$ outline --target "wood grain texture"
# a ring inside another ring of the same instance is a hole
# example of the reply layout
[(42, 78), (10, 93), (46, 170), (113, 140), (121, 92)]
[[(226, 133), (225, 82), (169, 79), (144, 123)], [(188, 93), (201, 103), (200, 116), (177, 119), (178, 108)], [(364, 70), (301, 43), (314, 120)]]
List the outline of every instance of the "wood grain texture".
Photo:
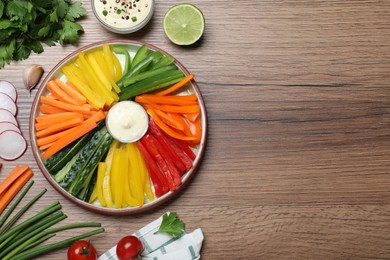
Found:
[[(65, 222), (70, 223), (82, 220), (102, 221), (107, 231), (103, 234), (91, 239), (100, 254), (112, 246), (122, 237), (135, 231), (167, 211), (175, 211), (187, 224), (188, 231), (201, 227), (205, 235), (201, 259), (390, 259), (390, 82), (390, 1), (380, 0), (316, 0), (281, 0), (234, 1), (216, 0), (211, 3), (207, 1), (193, 1), (204, 13), (206, 20), (206, 31), (201, 41), (192, 47), (179, 47), (171, 44), (164, 35), (161, 25), (163, 15), (176, 1), (156, 1), (156, 12), (150, 24), (141, 31), (129, 36), (118, 36), (103, 29), (92, 14), (89, 1), (82, 1), (88, 10), (88, 17), (82, 21), (85, 31), (78, 46), (101, 40), (119, 38), (146, 41), (167, 51), (180, 60), (196, 77), (207, 106), (209, 123), (208, 145), (202, 165), (191, 183), (173, 200), (147, 213), (132, 216), (114, 217), (102, 216), (82, 209), (67, 201), (52, 188), (39, 171), (30, 148), (17, 162), (5, 162), (0, 176), (3, 180), (7, 172), (17, 164), (29, 164), (33, 168), (35, 184), (29, 198), (46, 186), (48, 193), (30, 210), (31, 214), (55, 200), (60, 200), (68, 217)], [(29, 64), (42, 64), (47, 72), (65, 56), (75, 50), (77, 46), (58, 46), (49, 48), (39, 55), (32, 55), (30, 59), (9, 65), (0, 71), (0, 78), (10, 80), (19, 90), (18, 117), (24, 136), (28, 139), (29, 115), (35, 91), (29, 94), (22, 84), (22, 70)], [(38, 259), (66, 259), (66, 250), (59, 250)], [(70, 233), (61, 233), (56, 239), (67, 237)]]

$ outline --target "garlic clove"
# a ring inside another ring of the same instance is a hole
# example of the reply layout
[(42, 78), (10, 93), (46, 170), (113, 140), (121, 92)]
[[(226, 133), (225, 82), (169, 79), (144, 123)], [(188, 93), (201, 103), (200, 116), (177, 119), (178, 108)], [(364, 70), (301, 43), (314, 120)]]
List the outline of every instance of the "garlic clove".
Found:
[(44, 72), (43, 68), (41, 65), (35, 64), (33, 65), (31, 65), (25, 68), (24, 72), (23, 77), (24, 84), (27, 89), (27, 90), (31, 91), (37, 84), (41, 78)]

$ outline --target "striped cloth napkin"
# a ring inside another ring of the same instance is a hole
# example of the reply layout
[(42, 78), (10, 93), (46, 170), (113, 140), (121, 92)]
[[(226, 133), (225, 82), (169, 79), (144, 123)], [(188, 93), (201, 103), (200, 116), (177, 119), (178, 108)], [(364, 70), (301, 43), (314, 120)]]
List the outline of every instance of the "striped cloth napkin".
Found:
[[(142, 228), (133, 234), (141, 240), (144, 246), (144, 250), (142, 254), (142, 260), (195, 260), (200, 259), (200, 251), (204, 237), (201, 228), (195, 230), (191, 233), (186, 233), (181, 236), (176, 238), (164, 233), (160, 233), (154, 234), (154, 232), (158, 230), (162, 220), (162, 215), (161, 217)], [(116, 246), (114, 246), (98, 258), (98, 260), (117, 260), (116, 251)]]

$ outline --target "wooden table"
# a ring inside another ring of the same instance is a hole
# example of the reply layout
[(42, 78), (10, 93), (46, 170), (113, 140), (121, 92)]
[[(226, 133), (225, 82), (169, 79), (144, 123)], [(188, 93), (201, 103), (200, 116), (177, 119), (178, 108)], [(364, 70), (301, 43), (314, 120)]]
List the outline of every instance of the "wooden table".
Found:
[[(178, 47), (169, 42), (162, 30), (162, 17), (169, 7), (181, 1), (156, 1), (156, 12), (150, 24), (141, 31), (129, 36), (119, 36), (103, 29), (93, 15), (88, 1), (83, 0), (89, 16), (81, 22), (85, 31), (78, 46), (102, 40), (119, 38), (146, 41), (168, 51), (183, 63), (196, 77), (207, 106), (209, 123), (208, 144), (202, 165), (191, 183), (173, 200), (147, 213), (120, 217), (103, 216), (82, 209), (66, 200), (50, 186), (37, 167), (30, 148), (20, 160), (5, 163), (0, 176), (1, 180), (16, 164), (30, 164), (35, 174), (35, 184), (29, 198), (45, 187), (49, 192), (28, 213), (36, 212), (55, 200), (60, 200), (68, 216), (67, 223), (86, 220), (100, 221), (107, 230), (104, 234), (91, 238), (100, 253), (112, 247), (120, 238), (142, 227), (167, 211), (174, 211), (186, 222), (188, 231), (201, 227), (205, 236), (201, 259), (280, 259), (390, 259), (390, 253), (390, 43), (390, 1), (383, 0), (281, 1), (266, 0), (250, 1), (191, 1), (204, 11), (207, 26), (203, 39), (196, 45), (189, 47)], [(25, 137), (29, 138), (29, 113), (36, 89), (30, 95), (22, 84), (22, 70), (29, 64), (42, 64), (47, 72), (66, 55), (76, 50), (77, 46), (46, 47), (44, 53), (32, 56), (27, 60), (9, 65), (0, 71), (0, 78), (13, 82), (19, 90), (19, 110), (18, 119)], [(45, 255), (38, 259), (66, 259), (66, 249)], [(68, 237), (70, 233), (63, 233), (58, 238)]]

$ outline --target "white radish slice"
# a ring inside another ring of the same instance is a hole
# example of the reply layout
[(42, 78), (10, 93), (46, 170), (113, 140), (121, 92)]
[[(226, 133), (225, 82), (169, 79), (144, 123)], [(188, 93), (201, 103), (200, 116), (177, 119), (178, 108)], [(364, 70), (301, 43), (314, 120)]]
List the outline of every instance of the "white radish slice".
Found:
[(11, 123), (7, 122), (0, 122), (0, 135), (3, 132), (10, 130), (17, 132), (20, 134), (22, 134), (19, 128), (15, 125)]
[(19, 125), (15, 117), (12, 113), (5, 109), (1, 109), (0, 107), (0, 122), (8, 122), (13, 124), (17, 126), (19, 126)]
[(27, 148), (27, 143), (25, 139), (22, 135), (17, 132), (10, 130), (9, 130), (0, 134), (0, 157), (4, 159), (5, 160), (15, 160), (22, 156), (26, 150)]
[(0, 93), (0, 108), (5, 109), (9, 111), (15, 116), (17, 112), (17, 107), (15, 103), (11, 97), (4, 93)]
[(5, 80), (0, 80), (0, 93), (4, 93), (11, 97), (14, 102), (16, 102), (17, 98), (17, 91), (13, 84)]

